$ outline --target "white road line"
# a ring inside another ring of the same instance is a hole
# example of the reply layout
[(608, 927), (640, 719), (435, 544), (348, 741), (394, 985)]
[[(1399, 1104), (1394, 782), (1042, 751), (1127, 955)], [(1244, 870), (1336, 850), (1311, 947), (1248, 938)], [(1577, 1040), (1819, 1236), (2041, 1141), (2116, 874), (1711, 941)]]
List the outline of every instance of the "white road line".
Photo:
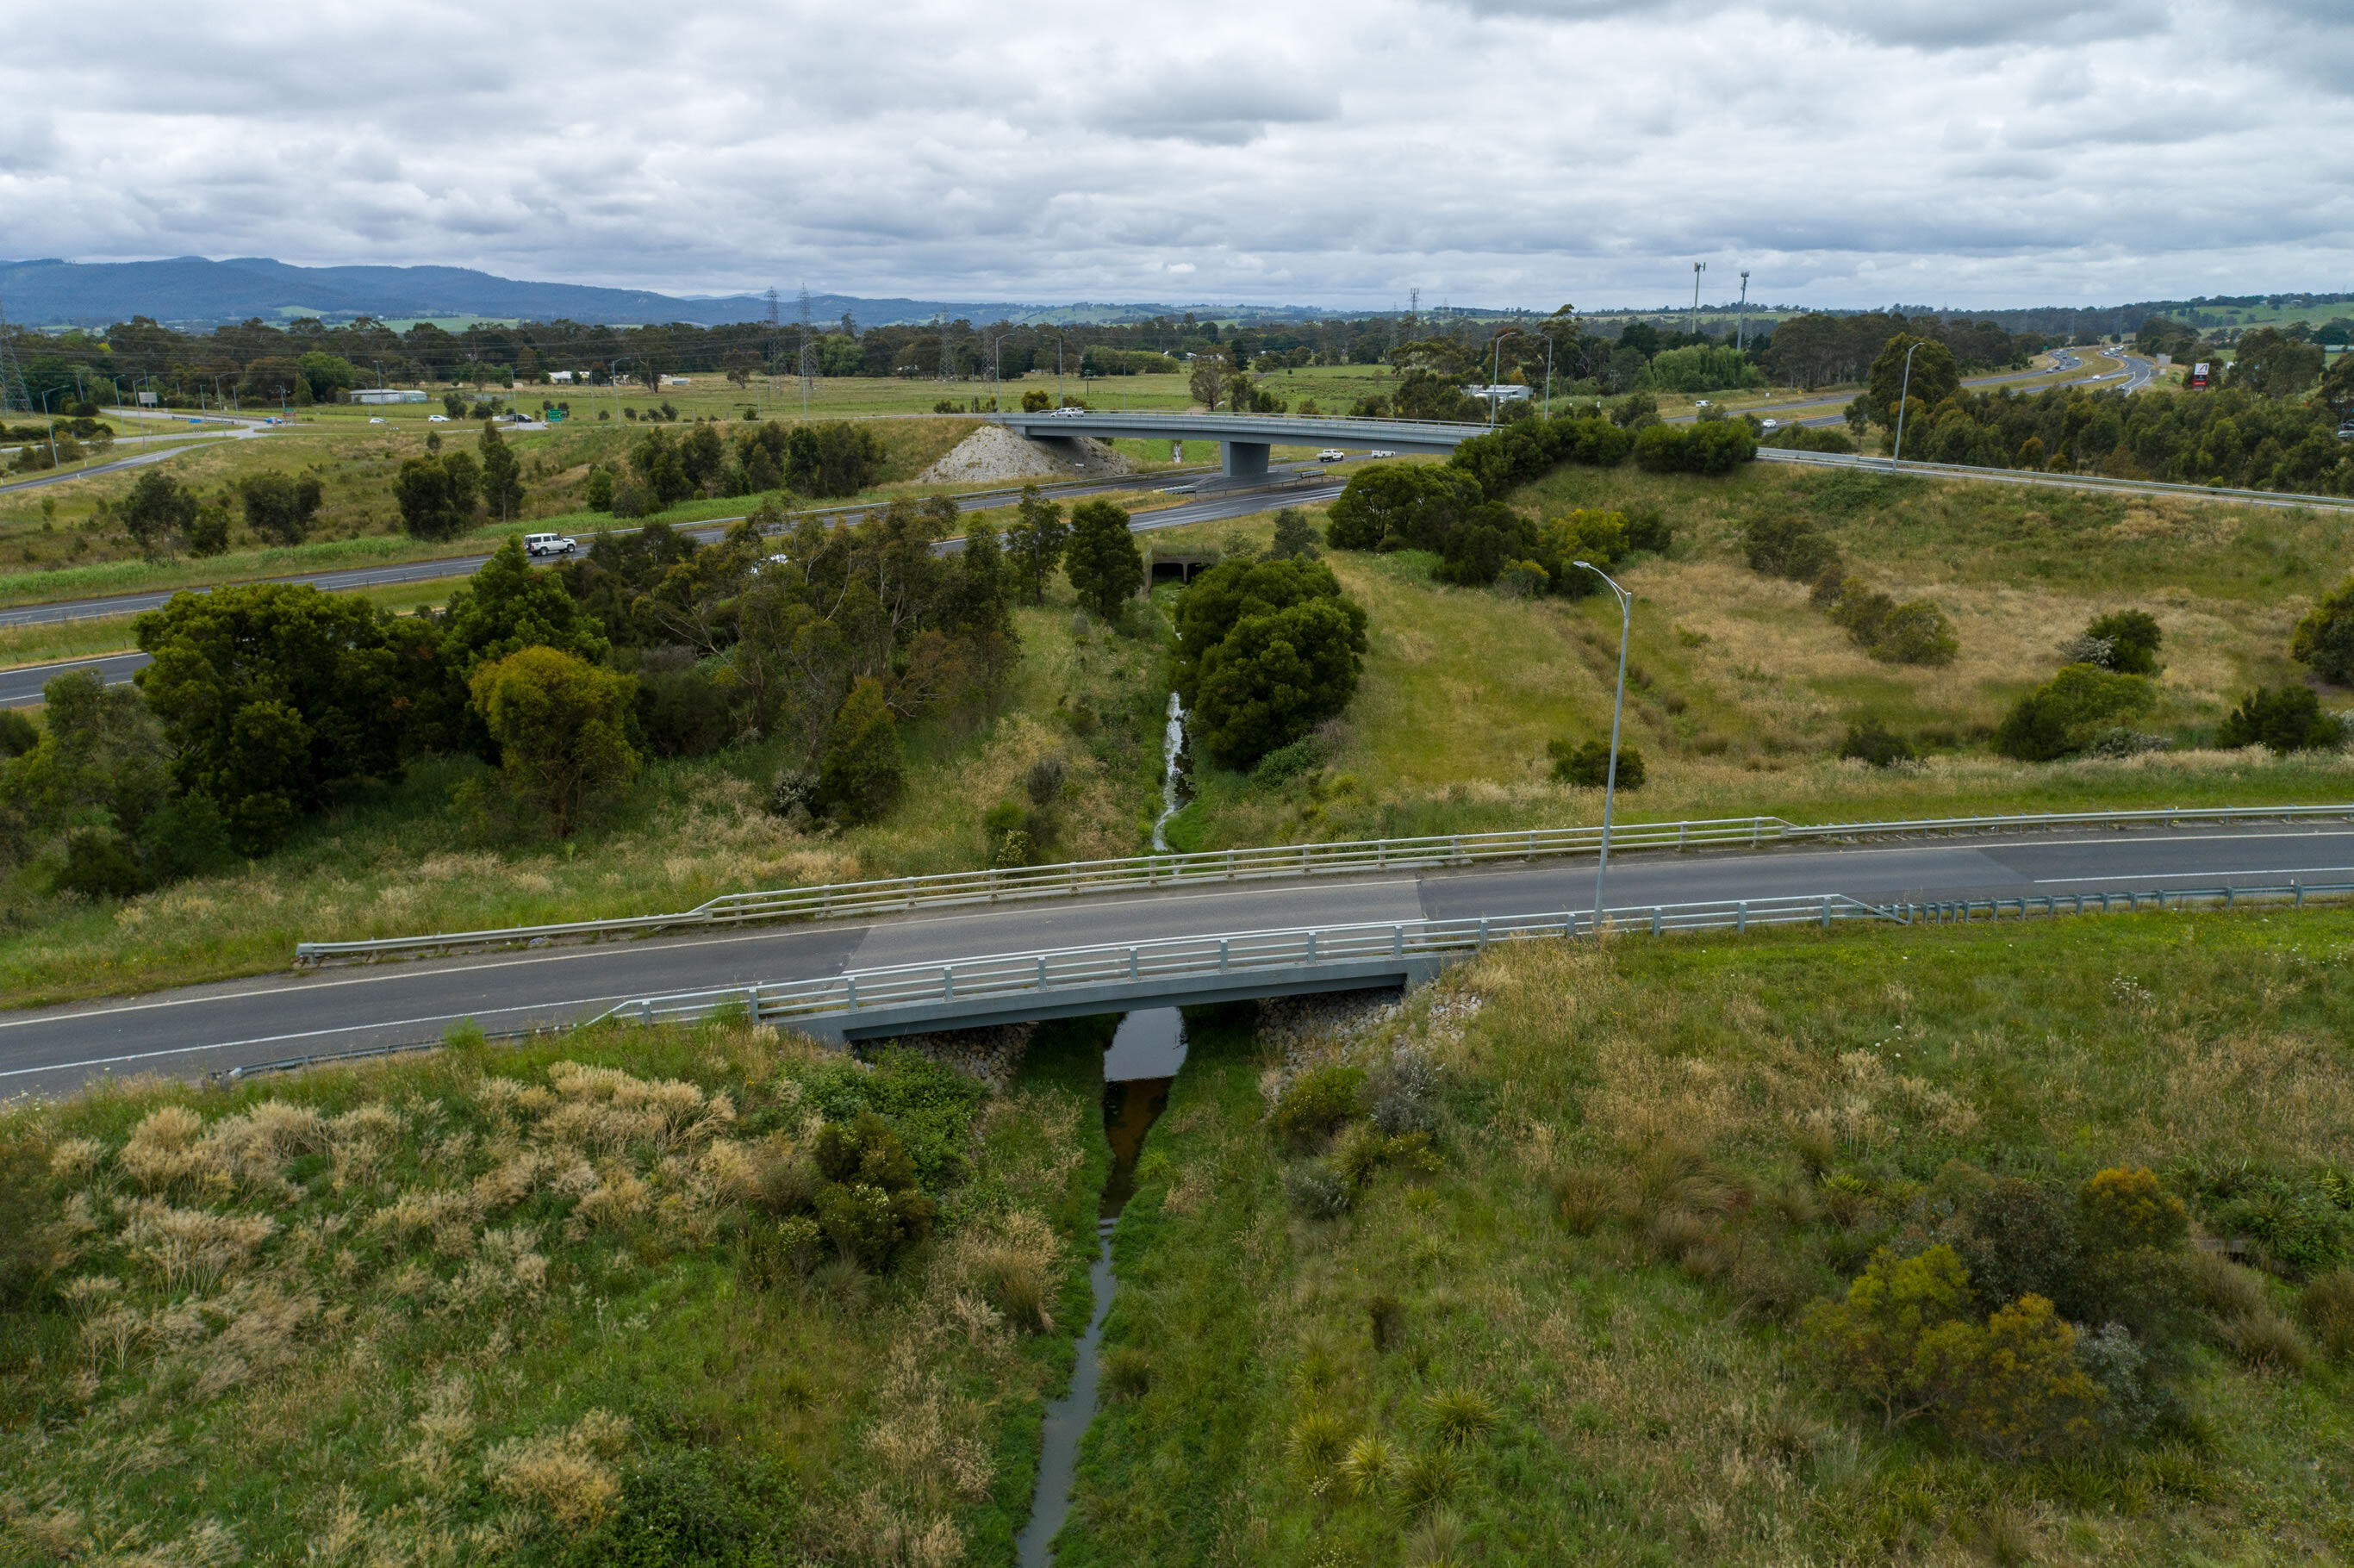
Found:
[[(2229, 877), (2267, 875), (2297, 875), (2314, 873), (2354, 873), (2354, 865), (2343, 866), (2308, 866), (2291, 868), (2269, 868), (2152, 873), (2147, 874), (2157, 880), (2178, 880), (2187, 877)], [(2115, 882), (2115, 876), (2077, 876), (2034, 879), (2033, 885), (2105, 882)]]
[(318, 1038), (368, 1030), (402, 1028), (432, 1023), (447, 1023), (510, 1012), (539, 1011), (546, 1008), (585, 1006), (633, 1000), (631, 992), (515, 1008), (472, 1010), (467, 1012), (198, 1044), (133, 1054), (0, 1071), (1, 1078), (115, 1065), (247, 1046)]

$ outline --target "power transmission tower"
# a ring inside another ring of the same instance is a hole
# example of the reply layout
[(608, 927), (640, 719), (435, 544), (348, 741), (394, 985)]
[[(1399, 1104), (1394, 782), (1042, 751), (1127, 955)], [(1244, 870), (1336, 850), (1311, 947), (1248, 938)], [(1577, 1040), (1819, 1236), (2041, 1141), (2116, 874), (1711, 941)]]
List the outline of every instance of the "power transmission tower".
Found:
[(815, 349), (812, 338), (811, 302), (808, 290), (804, 286), (800, 290), (798, 303), (800, 334), (799, 370), (801, 384), (804, 420), (807, 417), (816, 373)]
[(777, 291), (772, 284), (766, 291), (766, 317), (768, 331), (767, 355), (762, 380), (764, 403), (769, 377), (774, 375), (780, 348), (779, 302)]
[(8, 330), (4, 308), (0, 308), (0, 412), (33, 411), (31, 401)]

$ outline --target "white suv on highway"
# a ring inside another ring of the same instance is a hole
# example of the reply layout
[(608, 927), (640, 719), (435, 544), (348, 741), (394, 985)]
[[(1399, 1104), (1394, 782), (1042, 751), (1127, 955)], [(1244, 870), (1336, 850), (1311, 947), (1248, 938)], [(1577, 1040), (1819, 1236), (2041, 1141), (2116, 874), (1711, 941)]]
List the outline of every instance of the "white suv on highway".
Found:
[(550, 533), (526, 534), (525, 543), (527, 555), (535, 557), (546, 556), (567, 556), (578, 546), (574, 538)]
[(1342, 450), (1327, 448), (1318, 453), (1318, 461), (1325, 462), (1337, 462), (1346, 461), (1347, 454)]

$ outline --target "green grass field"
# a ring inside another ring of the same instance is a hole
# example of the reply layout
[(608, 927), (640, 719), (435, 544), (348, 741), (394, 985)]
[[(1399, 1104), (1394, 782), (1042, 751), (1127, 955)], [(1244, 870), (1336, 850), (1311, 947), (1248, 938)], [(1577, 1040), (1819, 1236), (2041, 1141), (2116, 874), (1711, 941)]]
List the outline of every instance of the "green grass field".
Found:
[[(874, 1072), (766, 1028), (588, 1033), (513, 1051), (461, 1043), (434, 1057), (208, 1091), (146, 1084), (0, 1115), (0, 1202), (8, 1216), (0, 1291), (0, 1552), (10, 1563), (461, 1562), (587, 1565), (627, 1562), (1012, 1563), (1012, 1538), (1030, 1508), (1044, 1402), (1067, 1384), (1108, 1155), (1098, 1114), (1105, 1023), (1085, 1022), (1042, 1030), (1017, 1080), (991, 1094), (939, 1067)], [(861, 1106), (880, 1111), (916, 1156), (918, 1184), (938, 1205), (931, 1236), (884, 1267), (838, 1255), (804, 1212), (822, 1125), (850, 1123)], [(632, 1556), (684, 1532), (706, 1557)]]
[[(2345, 960), (2354, 916), (2147, 916), (1995, 927), (1513, 947), (1449, 976), (1388, 1022), (1340, 1034), (1259, 1034), (1248, 1009), (1192, 1015), (1192, 1046), (1114, 1243), (1120, 1286), (1105, 1334), (1108, 1399), (1082, 1450), (1079, 1493), (1058, 1561), (1067, 1564), (2044, 1563), (2105, 1564), (2338, 1562), (2354, 1550), (2354, 1436), (2346, 1366), (2331, 1362), (2299, 1311), (2300, 1267), (2269, 1277), (2210, 1255), (2183, 1261), (2186, 1325), (2173, 1414), (2144, 1434), (2042, 1459), (1991, 1457), (1919, 1420), (1893, 1426), (1795, 1355), (1805, 1303), (1839, 1294), (1878, 1245), (1918, 1253), (1942, 1203), (1995, 1175), (2073, 1185), (2105, 1166), (2153, 1167), (2181, 1193), (2221, 1171), (2320, 1192), (2354, 1165), (2354, 1080), (2338, 1040), (2354, 990)], [(1373, 1166), (1341, 1218), (1318, 1218), (1291, 1198), (1308, 1168), (1364, 1159), (1363, 1131), (1288, 1148), (1267, 1119), (1274, 1096), (1310, 1066), (1354, 1063), (1381, 1078), (1404, 1050), (1438, 1069), (1437, 1170)], [(2192, 1217), (2225, 1240), (2247, 1234), (2234, 1212), (2194, 1196)]]

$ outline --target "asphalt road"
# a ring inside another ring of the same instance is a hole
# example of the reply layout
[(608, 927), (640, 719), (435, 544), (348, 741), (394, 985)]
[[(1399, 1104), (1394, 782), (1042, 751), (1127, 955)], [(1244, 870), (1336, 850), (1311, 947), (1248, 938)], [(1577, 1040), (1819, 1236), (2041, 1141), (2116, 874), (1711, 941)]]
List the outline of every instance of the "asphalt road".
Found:
[[(1132, 516), (1131, 532), (1141, 534), (1198, 523), (1249, 515), (1278, 505), (1318, 503), (1339, 495), (1342, 484), (1310, 482), (1299, 487), (1211, 495)], [(0, 707), (30, 706), (42, 701), (42, 685), (57, 675), (81, 669), (97, 669), (110, 684), (127, 682), (150, 661), (144, 653), (123, 653), (0, 669)], [(472, 575), (488, 556), (469, 556), (270, 580), (306, 583), (329, 591), (348, 591)], [(154, 591), (59, 605), (25, 606), (0, 611), (0, 627), (58, 622), (136, 613), (163, 606), (176, 592), (207, 589)], [(679, 531), (707, 540), (720, 536), (736, 517), (700, 522)], [(1059, 497), (1134, 487), (1131, 483), (1108, 482), (1055, 490)], [(960, 498), (967, 509), (1004, 504), (1004, 492)], [(845, 519), (862, 514), (864, 508), (841, 511)], [(943, 542), (948, 549), (960, 548), (960, 539)]]
[[(1251, 885), (1229, 889), (1146, 893), (913, 916), (864, 925), (805, 925), (260, 977), (101, 1003), (0, 1014), (0, 1096), (66, 1093), (107, 1075), (150, 1072), (183, 1076), (298, 1056), (436, 1040), (462, 1020), (498, 1033), (578, 1022), (634, 996), (819, 977), (843, 969), (1183, 935), (1400, 919), (1552, 915), (1592, 907), (1594, 863), (1578, 859), (1429, 874)], [(1724, 898), (1840, 894), (1873, 902), (2354, 881), (2354, 828), (2284, 827), (2111, 832), (1687, 854), (1642, 851), (1614, 859), (1608, 901), (1612, 908)]]
[(2278, 509), (2306, 509), (2339, 513), (2354, 511), (2354, 503), (2341, 498), (2296, 493), (2273, 493), (2163, 482), (2126, 481), (2090, 475), (2072, 475), (1905, 460), (1900, 466), (1885, 456), (1817, 452), (1761, 447), (1756, 456), (1764, 461), (1826, 466), (1860, 467), (1883, 472), (1901, 472), (1916, 477), (2105, 492), (2117, 493), (2200, 498)]

